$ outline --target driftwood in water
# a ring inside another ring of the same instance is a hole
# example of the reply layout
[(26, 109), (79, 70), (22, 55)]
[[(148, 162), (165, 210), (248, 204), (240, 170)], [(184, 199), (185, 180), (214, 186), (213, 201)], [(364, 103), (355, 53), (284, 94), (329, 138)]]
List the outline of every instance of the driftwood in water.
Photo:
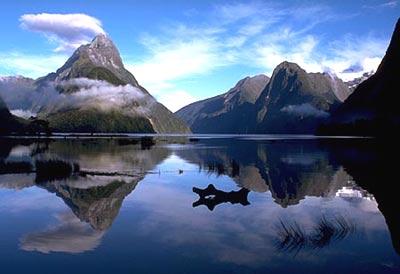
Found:
[(247, 198), (249, 190), (242, 188), (238, 191), (225, 192), (217, 189), (210, 183), (207, 188), (203, 189), (198, 189), (200, 188), (193, 187), (193, 192), (199, 195), (199, 200), (193, 203), (193, 207), (196, 207), (200, 205), (206, 205), (211, 212), (218, 204), (230, 202), (232, 204), (240, 204), (246, 206), (250, 204)]

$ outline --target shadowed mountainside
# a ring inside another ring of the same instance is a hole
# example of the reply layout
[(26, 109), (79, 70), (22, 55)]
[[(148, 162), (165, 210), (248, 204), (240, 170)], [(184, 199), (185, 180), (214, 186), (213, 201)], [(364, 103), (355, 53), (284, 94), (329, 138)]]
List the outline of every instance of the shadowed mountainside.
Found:
[(322, 126), (320, 130), (320, 134), (347, 135), (362, 135), (387, 136), (395, 134), (400, 127), (400, 110), (397, 105), (398, 99), (398, 92), (397, 83), (400, 76), (399, 63), (400, 65), (400, 18), (397, 23), (387, 51), (375, 74), (371, 76), (359, 85), (348, 99), (335, 111), (327, 124)]

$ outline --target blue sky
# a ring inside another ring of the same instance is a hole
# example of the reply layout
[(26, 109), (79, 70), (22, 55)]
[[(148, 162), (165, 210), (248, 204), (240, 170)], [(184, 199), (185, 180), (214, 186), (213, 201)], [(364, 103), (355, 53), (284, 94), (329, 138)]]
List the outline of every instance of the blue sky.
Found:
[(400, 14), (400, 2), (393, 0), (317, 1), (211, 1), (167, 1), (148, 0), (144, 1), (107, 1), (97, 0), (75, 1), (32, 1), (21, 0), (2, 3), (0, 26), (3, 39), (0, 44), (0, 75), (22, 75), (35, 78), (53, 71), (60, 67), (79, 44), (88, 42), (96, 33), (107, 33), (119, 48), (126, 67), (135, 75), (139, 82), (159, 100), (174, 111), (188, 103), (225, 92), (243, 77), (263, 73), (270, 76), (275, 66), (286, 60), (297, 63), (309, 72), (330, 71), (347, 80), (376, 68), (385, 52), (396, 21)]

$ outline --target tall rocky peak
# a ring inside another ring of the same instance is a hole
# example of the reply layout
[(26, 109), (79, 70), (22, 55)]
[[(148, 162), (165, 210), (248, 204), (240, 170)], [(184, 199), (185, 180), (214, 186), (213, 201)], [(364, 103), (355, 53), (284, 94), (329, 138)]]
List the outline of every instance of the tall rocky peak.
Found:
[(298, 93), (302, 96), (323, 96), (331, 102), (338, 100), (340, 101), (344, 101), (350, 93), (350, 91), (344, 82), (336, 76), (328, 72), (320, 73), (308, 73), (297, 64), (285, 61), (276, 67), (273, 72), (269, 86), (270, 93), (268, 95), (276, 99), (281, 96), (282, 91), (289, 92)]
[(267, 108), (271, 109), (276, 108), (277, 111), (288, 105), (297, 105), (307, 103), (311, 103), (315, 106), (325, 111), (329, 111), (330, 105), (340, 103), (344, 96), (339, 94), (349, 94), (348, 88), (341, 80), (326, 73), (308, 73), (297, 64), (285, 61), (277, 66), (274, 70), (271, 79), (269, 83), (263, 91), (257, 103), (262, 110), (258, 117), (259, 121), (263, 119), (266, 113)]
[(109, 37), (103, 34), (100, 34), (95, 37), (90, 44), (80, 46), (60, 69), (58, 69), (56, 73), (52, 73), (38, 81), (57, 81), (68, 80), (72, 78), (84, 77), (92, 79), (105, 80), (113, 84), (119, 85), (130, 84), (134, 86), (139, 86), (138, 82), (132, 74), (125, 69), (119, 52), (117, 48)]
[(274, 70), (269, 84), (265, 87), (256, 103), (255, 131), (265, 133), (312, 133), (319, 122), (329, 116), (329, 112), (337, 108), (350, 92), (345, 83), (333, 75), (326, 73), (308, 73), (297, 64), (285, 61), (277, 66)]

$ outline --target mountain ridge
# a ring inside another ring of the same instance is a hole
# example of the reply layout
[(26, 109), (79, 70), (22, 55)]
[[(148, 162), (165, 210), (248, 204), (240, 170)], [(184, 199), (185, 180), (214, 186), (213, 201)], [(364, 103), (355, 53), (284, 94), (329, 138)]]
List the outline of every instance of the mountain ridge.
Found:
[[(68, 132), (80, 132), (157, 133), (189, 133), (190, 129), (186, 125), (164, 106), (158, 102), (146, 89), (139, 85), (136, 79), (124, 66), (117, 48), (108, 36), (101, 34), (95, 37), (91, 43), (80, 46), (65, 63), (56, 71), (38, 79), (35, 83), (39, 91), (45, 92), (50, 87), (55, 86), (57, 101), (48, 105), (58, 104), (63, 106), (63, 111), (51, 111), (56, 107), (48, 108), (41, 108), (38, 114), (40, 118), (49, 120), (51, 126), (55, 131)], [(120, 100), (124, 104), (105, 110), (98, 105), (102, 98), (101, 106)], [(77, 98), (85, 97), (88, 104), (81, 103), (82, 107), (70, 102)], [(101, 118), (101, 124), (96, 118), (96, 114)], [(112, 97), (113, 95), (126, 97), (116, 98)], [(69, 108), (64, 105), (72, 104)], [(57, 96), (64, 93), (64, 97)], [(88, 98), (89, 93), (92, 97)], [(98, 97), (95, 92), (99, 93)], [(83, 82), (83, 86), (79, 84)]]
[(265, 85), (268, 83), (269, 79), (266, 75), (261, 74), (251, 77), (246, 77), (238, 81), (233, 88), (223, 94), (199, 101), (182, 108), (176, 112), (177, 116), (185, 120), (194, 132), (200, 132), (204, 130), (214, 130), (214, 133), (234, 133), (240, 131), (240, 121), (245, 121), (249, 118), (247, 114), (256, 101)]
[[(264, 75), (263, 85), (258, 85), (253, 91), (254, 97), (241, 104), (237, 98), (246, 93), (246, 89), (242, 89), (243, 83), (254, 81), (258, 76), (244, 78), (226, 93), (196, 102), (182, 108), (176, 114), (187, 122), (193, 131), (199, 133), (314, 133), (319, 123), (326, 120), (332, 110), (337, 108), (347, 97), (350, 93), (348, 86), (336, 76), (329, 73), (308, 73), (297, 64), (285, 61), (278, 65), (274, 70), (271, 78)], [(225, 98), (236, 98), (237, 105), (226, 103)]]

